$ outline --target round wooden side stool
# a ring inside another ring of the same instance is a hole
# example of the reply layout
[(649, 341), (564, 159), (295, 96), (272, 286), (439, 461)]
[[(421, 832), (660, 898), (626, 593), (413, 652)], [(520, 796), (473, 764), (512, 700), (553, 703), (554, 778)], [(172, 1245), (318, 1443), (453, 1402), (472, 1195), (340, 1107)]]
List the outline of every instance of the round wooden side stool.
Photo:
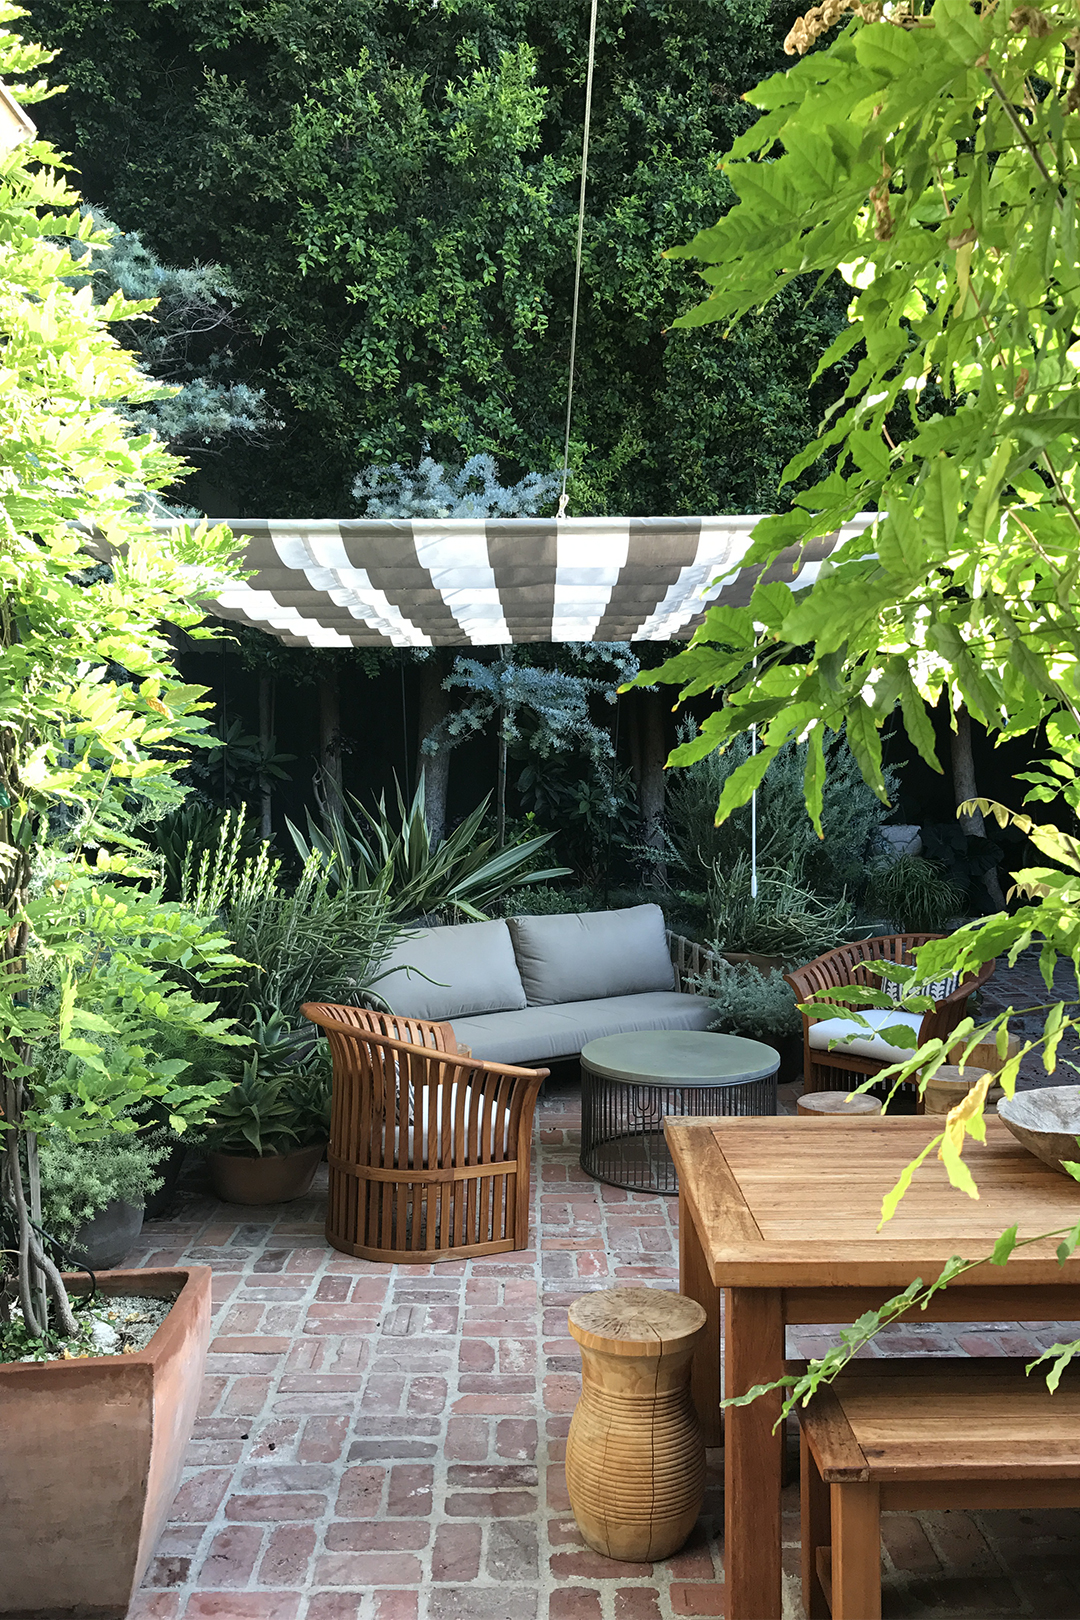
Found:
[[(969, 1090), (990, 1071), (968, 1064), (962, 1068), (954, 1065), (942, 1065), (927, 1082), (924, 1093), (926, 1113), (932, 1115), (945, 1115), (966, 1096)], [(986, 1112), (990, 1112), (996, 1101), (1005, 1094), (1000, 1087), (991, 1087), (988, 1091), (986, 1101)]]
[(881, 1101), (866, 1093), (850, 1096), (844, 1091), (819, 1091), (806, 1094), (797, 1099), (797, 1111), (799, 1115), (818, 1117), (824, 1115), (881, 1115)]
[(683, 1545), (701, 1510), (705, 1478), (705, 1451), (701, 1427), (689, 1394), (690, 1361), (707, 1322), (703, 1307), (687, 1297), (660, 1289), (629, 1287), (593, 1292), (576, 1301), (569, 1310), (569, 1327), (582, 1352), (582, 1394), (571, 1421), (566, 1454), (566, 1479), (571, 1506), (581, 1535), (592, 1548), (611, 1559), (647, 1563), (671, 1555)]

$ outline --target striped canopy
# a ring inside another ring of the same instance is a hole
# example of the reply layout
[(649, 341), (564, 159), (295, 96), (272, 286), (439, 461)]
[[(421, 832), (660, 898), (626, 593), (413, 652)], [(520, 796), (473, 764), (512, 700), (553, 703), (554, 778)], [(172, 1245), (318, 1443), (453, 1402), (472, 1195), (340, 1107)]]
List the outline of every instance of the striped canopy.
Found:
[[(687, 638), (714, 603), (746, 604), (762, 570), (740, 568), (757, 516), (469, 520), (225, 520), (245, 547), (248, 582), (224, 589), (211, 606), (220, 617), (253, 624), (291, 645), (336, 648), (378, 645), (493, 645), (517, 642), (601, 642)], [(808, 545), (796, 575), (796, 550), (785, 552), (763, 578), (808, 586), (835, 544), (862, 531), (873, 519), (863, 514), (843, 529)]]

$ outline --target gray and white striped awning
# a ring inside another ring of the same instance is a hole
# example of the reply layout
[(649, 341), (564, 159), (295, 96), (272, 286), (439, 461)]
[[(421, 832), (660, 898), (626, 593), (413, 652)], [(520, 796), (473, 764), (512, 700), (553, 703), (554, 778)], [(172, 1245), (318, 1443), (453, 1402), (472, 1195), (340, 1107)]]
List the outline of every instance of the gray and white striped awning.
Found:
[[(713, 603), (745, 604), (762, 570), (741, 568), (757, 516), (469, 520), (225, 520), (244, 546), (250, 579), (221, 591), (210, 609), (222, 618), (251, 623), (291, 645), (336, 648), (370, 645), (494, 645), (515, 642), (601, 642), (687, 638)], [(762, 577), (809, 585), (837, 541), (859, 534), (873, 519), (863, 514), (841, 530), (810, 544), (799, 556), (793, 547)]]

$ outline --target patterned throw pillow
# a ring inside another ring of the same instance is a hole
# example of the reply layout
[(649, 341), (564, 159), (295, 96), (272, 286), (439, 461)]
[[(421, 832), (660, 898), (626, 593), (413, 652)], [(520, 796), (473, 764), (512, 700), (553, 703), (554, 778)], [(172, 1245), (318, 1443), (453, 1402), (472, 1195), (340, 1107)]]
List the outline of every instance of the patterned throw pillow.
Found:
[(945, 978), (922, 981), (912, 981), (904, 986), (898, 981), (884, 979), (880, 980), (880, 987), (888, 994), (895, 1004), (900, 1004), (905, 997), (916, 996), (926, 996), (937, 1002), (948, 996), (956, 989), (959, 982), (959, 974), (954, 974)]

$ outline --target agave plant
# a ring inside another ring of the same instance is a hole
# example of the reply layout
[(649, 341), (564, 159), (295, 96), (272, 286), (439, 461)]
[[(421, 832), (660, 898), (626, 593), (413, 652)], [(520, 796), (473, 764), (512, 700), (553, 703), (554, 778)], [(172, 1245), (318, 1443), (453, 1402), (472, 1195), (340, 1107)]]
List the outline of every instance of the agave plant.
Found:
[(408, 806), (397, 786), (397, 821), (388, 814), (384, 795), (373, 813), (350, 795), (341, 813), (327, 811), (324, 831), (307, 812), (307, 838), (289, 821), (289, 829), (297, 849), (306, 864), (316, 852), (324, 860), (326, 873), (340, 886), (371, 889), (385, 896), (391, 918), (414, 918), (447, 911), (475, 920), (486, 920), (490, 906), (508, 889), (546, 882), (569, 873), (570, 868), (561, 867), (531, 872), (522, 871), (538, 850), (555, 835), (546, 833), (499, 850), (493, 837), (479, 837), (490, 795), (449, 835), (433, 844), (427, 826), (424, 781), (422, 777)]
[(323, 1044), (316, 1041), (312, 1029), (293, 1029), (278, 1008), (265, 1017), (262, 1009), (253, 1005), (250, 1025), (251, 1055), (243, 1065), (242, 1078), (219, 1100), (213, 1114), (207, 1145), (214, 1151), (262, 1156), (284, 1153), (327, 1139), (329, 1132), (331, 1097), (331, 1069)]

